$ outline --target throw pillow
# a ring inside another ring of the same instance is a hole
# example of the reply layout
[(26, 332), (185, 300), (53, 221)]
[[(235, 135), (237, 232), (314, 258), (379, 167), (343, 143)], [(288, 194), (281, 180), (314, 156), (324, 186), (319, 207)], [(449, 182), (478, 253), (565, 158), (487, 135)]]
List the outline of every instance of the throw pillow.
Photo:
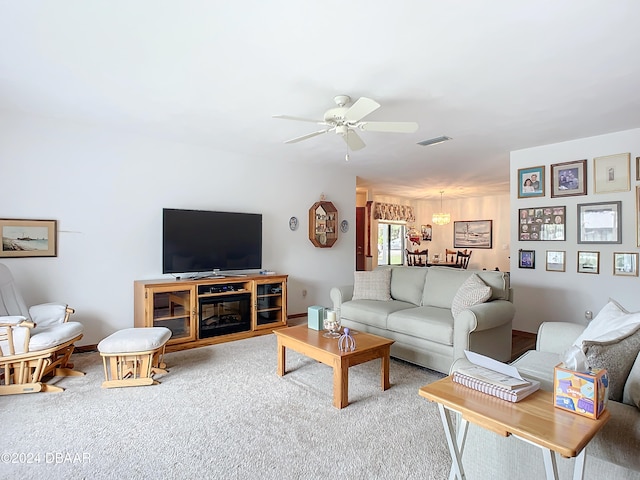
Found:
[(595, 341), (587, 340), (583, 341), (583, 347), (587, 360), (587, 364), (592, 368), (603, 368), (607, 369), (609, 376), (609, 399), (618, 402), (622, 401), (624, 388), (631, 369), (640, 350), (640, 324), (638, 324), (634, 330), (624, 338), (604, 341)]
[(388, 301), (392, 300), (390, 293), (391, 275), (391, 269), (387, 268), (383, 268), (370, 271), (356, 271), (354, 281), (354, 290), (352, 300), (373, 300)]
[(640, 408), (640, 354), (636, 358), (626, 381), (623, 392), (623, 403)]
[(473, 273), (459, 288), (453, 299), (451, 310), (454, 317), (455, 317), (461, 312), (471, 306), (483, 303), (490, 298), (492, 292), (491, 287), (487, 286), (479, 276)]
[(619, 304), (610, 298), (609, 301), (597, 315), (588, 325), (580, 336), (572, 343), (579, 348), (583, 348), (582, 344), (584, 340), (597, 340), (601, 341), (612, 340), (619, 338), (623, 338), (636, 328), (634, 327), (640, 322), (640, 315), (636, 314), (631, 314)]

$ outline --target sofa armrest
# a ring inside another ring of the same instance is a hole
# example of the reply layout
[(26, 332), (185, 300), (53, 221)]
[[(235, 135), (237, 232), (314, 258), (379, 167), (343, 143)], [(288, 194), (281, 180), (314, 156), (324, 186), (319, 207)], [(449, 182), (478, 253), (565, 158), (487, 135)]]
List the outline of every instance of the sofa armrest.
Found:
[(348, 286), (344, 286), (336, 287), (331, 288), (330, 293), (330, 297), (333, 303), (333, 310), (340, 310), (342, 303), (343, 303), (352, 299), (354, 287), (352, 284)]
[[(503, 350), (511, 352), (511, 325), (515, 312), (515, 307), (511, 302), (504, 300), (493, 300), (493, 301), (475, 305), (464, 310), (454, 319), (453, 345), (454, 351), (453, 359), (464, 358), (464, 350), (470, 350), (471, 336), (472, 332), (476, 332), (489, 331), (495, 329), (499, 329), (504, 326), (508, 326), (508, 340), (497, 340)], [(505, 356), (504, 352), (494, 358), (499, 358)], [(508, 345), (503, 345), (504, 341), (508, 341)], [(478, 352), (484, 354), (488, 354), (485, 352)]]
[(584, 330), (586, 326), (575, 323), (565, 322), (543, 322), (540, 326), (538, 330), (536, 345), (536, 350), (547, 352), (560, 354), (570, 348), (573, 342)]
[(454, 320), (454, 329), (461, 327), (468, 332), (486, 330), (498, 327), (512, 321), (515, 314), (515, 307), (511, 302), (504, 300), (495, 300), (490, 302), (487, 302), (469, 307), (461, 312)]

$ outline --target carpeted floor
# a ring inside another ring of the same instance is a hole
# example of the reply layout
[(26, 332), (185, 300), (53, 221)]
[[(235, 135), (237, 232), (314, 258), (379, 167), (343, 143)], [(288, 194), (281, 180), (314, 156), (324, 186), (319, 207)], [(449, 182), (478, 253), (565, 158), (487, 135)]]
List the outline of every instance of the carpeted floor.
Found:
[(2, 416), (0, 462), (1, 479), (279, 479), (447, 479), (450, 459), (436, 406), (418, 395), (418, 388), (443, 376), (438, 373), (392, 359), (390, 374), (392, 386), (387, 392), (380, 389), (380, 359), (350, 369), (349, 406), (339, 411), (332, 406), (332, 369), (293, 352), (287, 351), (287, 376), (276, 376), (276, 339), (270, 335), (167, 354), (168, 374), (159, 377), (161, 385), (114, 389), (99, 388), (104, 376), (99, 353), (74, 354), (75, 367), (87, 373), (85, 377), (56, 378), (52, 381), (67, 390), (57, 394), (43, 393), (0, 397)]

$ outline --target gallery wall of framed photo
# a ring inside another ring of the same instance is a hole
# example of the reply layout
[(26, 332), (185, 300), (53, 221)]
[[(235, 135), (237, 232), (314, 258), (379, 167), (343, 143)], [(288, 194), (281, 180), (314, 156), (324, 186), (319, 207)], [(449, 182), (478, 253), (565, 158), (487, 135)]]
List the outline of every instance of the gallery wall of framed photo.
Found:
[[(547, 272), (564, 272), (571, 271), (588, 274), (638, 277), (638, 251), (640, 247), (640, 154), (634, 155), (630, 151), (552, 163), (526, 166), (517, 169), (515, 181), (517, 188), (518, 215), (517, 228), (518, 254), (517, 269), (533, 270), (540, 268)], [(633, 211), (634, 225), (624, 221), (623, 212), (626, 208)], [(623, 235), (627, 238), (634, 236), (633, 248), (629, 248), (629, 241), (623, 243)], [(570, 235), (575, 227), (575, 236)]]
[(612, 297), (629, 311), (640, 311), (640, 258), (640, 128), (518, 150), (510, 152), (510, 276), (516, 313), (513, 329), (536, 333), (541, 323), (549, 321), (567, 321), (587, 325), (586, 311), (591, 311), (594, 318)]

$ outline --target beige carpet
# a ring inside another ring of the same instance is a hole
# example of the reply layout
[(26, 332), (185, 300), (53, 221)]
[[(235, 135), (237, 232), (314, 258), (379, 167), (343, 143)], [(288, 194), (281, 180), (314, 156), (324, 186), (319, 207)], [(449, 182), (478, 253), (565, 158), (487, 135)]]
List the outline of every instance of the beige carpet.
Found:
[(380, 391), (380, 359), (350, 369), (349, 407), (339, 410), (332, 407), (332, 369), (293, 352), (288, 353), (287, 376), (276, 376), (276, 342), (273, 335), (261, 337), (173, 353), (166, 356), (170, 372), (159, 378), (161, 385), (118, 389), (100, 389), (103, 379), (102, 364), (98, 353), (74, 354), (75, 366), (88, 374), (84, 377), (55, 378), (53, 382), (67, 389), (59, 394), (35, 394), (0, 397), (2, 415), (0, 479), (13, 479), (291, 479), (447, 479), (450, 460), (436, 406), (418, 395), (418, 387), (440, 378), (440, 374), (392, 359), (390, 374), (392, 389)]

